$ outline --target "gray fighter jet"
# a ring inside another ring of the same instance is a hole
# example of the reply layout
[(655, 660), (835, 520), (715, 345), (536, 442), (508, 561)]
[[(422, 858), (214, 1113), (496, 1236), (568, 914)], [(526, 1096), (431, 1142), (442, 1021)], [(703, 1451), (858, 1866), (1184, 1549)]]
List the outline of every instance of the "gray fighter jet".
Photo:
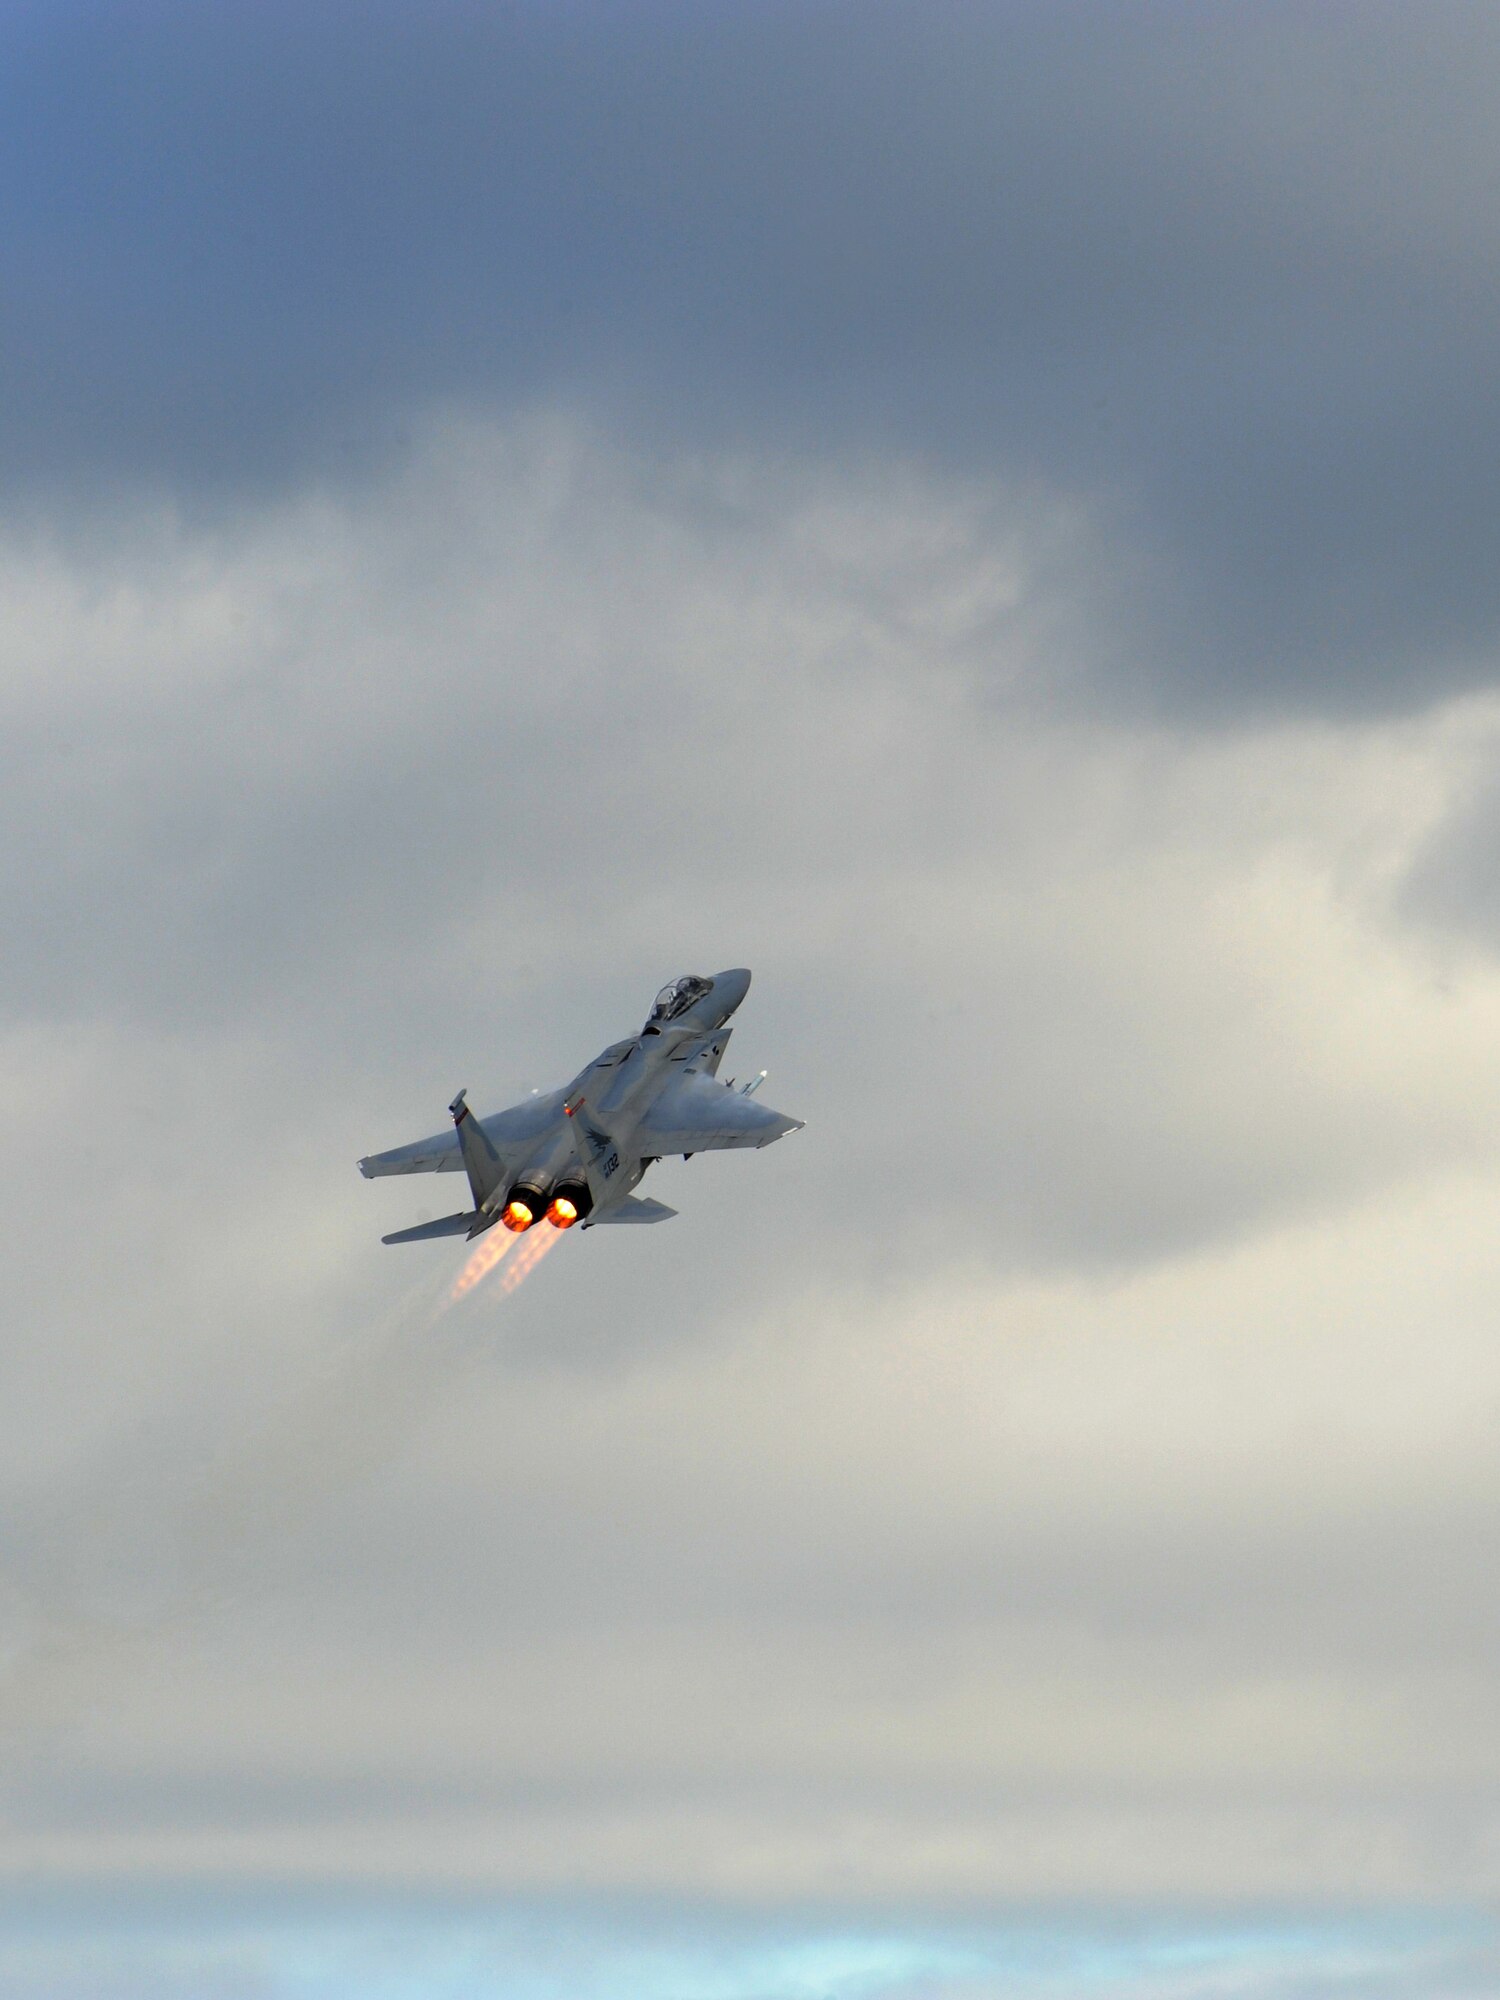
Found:
[(660, 991), (640, 1034), (608, 1047), (568, 1085), (479, 1120), (469, 1110), (462, 1089), (449, 1107), (455, 1129), (359, 1161), (366, 1178), (422, 1172), (467, 1171), (473, 1206), (465, 1211), (384, 1236), (386, 1244), (480, 1234), (497, 1224), (520, 1233), (544, 1219), (556, 1228), (603, 1223), (655, 1223), (676, 1214), (669, 1206), (633, 1193), (648, 1167), (663, 1156), (764, 1146), (803, 1125), (752, 1101), (765, 1071), (737, 1091), (717, 1074), (731, 1031), (727, 1024), (748, 990), (751, 972), (735, 968), (709, 978), (685, 974)]

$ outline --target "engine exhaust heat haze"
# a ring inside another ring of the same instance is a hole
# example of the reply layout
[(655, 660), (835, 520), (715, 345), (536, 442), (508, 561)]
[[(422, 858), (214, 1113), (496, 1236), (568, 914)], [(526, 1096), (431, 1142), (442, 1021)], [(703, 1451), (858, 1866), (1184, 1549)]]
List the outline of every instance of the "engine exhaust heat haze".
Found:
[(480, 1284), (505, 1258), (507, 1254), (519, 1241), (512, 1233), (493, 1230), (483, 1238), (474, 1250), (451, 1288), (446, 1304), (452, 1305)]
[(561, 1230), (547, 1223), (530, 1231), (519, 1245), (516, 1255), (508, 1262), (499, 1280), (500, 1290), (507, 1294), (513, 1292), (561, 1239)]
[(514, 1291), (559, 1241), (562, 1231), (548, 1222), (526, 1231), (524, 1237), (497, 1229), (493, 1230), (477, 1245), (454, 1283), (440, 1310), (444, 1310), (475, 1290), (502, 1264), (506, 1265), (500, 1280), (501, 1292), (508, 1294)]

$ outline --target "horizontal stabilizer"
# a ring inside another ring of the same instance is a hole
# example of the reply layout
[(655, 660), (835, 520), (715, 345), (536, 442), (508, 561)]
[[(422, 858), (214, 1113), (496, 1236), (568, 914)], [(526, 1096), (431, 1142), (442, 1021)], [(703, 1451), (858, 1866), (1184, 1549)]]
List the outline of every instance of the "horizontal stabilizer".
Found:
[(474, 1210), (437, 1219), (383, 1236), (382, 1242), (390, 1244), (429, 1240), (453, 1236), (468, 1236), (477, 1217)]
[(609, 1224), (645, 1224), (654, 1223), (674, 1217), (678, 1212), (669, 1206), (652, 1198), (633, 1196), (627, 1196), (620, 1202), (592, 1216), (586, 1226)]

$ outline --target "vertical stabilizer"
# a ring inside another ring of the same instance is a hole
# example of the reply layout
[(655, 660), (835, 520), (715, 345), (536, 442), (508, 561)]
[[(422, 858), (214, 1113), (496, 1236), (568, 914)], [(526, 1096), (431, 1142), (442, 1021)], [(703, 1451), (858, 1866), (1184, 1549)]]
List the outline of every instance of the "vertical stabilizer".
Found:
[(582, 1094), (576, 1094), (565, 1102), (564, 1109), (576, 1153), (583, 1169), (596, 1212), (619, 1202), (629, 1189), (638, 1183), (644, 1171), (644, 1163), (638, 1155), (623, 1152), (610, 1133), (597, 1124), (587, 1109)]
[(460, 1090), (449, 1108), (456, 1127), (462, 1159), (469, 1181), (476, 1211), (482, 1210), (500, 1187), (505, 1177), (504, 1165), (486, 1133), (467, 1107), (465, 1090)]

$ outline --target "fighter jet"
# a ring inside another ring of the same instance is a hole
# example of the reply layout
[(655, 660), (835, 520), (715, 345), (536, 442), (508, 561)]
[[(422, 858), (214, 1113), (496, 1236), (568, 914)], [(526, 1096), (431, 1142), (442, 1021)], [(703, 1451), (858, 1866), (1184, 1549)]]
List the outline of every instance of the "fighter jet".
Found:
[(454, 1129), (358, 1161), (365, 1178), (414, 1173), (466, 1171), (472, 1200), (470, 1209), (382, 1237), (387, 1244), (454, 1236), (476, 1237), (497, 1224), (520, 1234), (544, 1219), (554, 1227), (655, 1223), (672, 1217), (676, 1210), (634, 1192), (648, 1167), (663, 1156), (765, 1146), (804, 1124), (752, 1101), (765, 1071), (738, 1090), (717, 1076), (732, 1031), (727, 1024), (747, 993), (752, 974), (742, 967), (707, 977), (685, 974), (661, 990), (640, 1033), (609, 1046), (569, 1084), (482, 1119), (473, 1116), (461, 1089), (449, 1107)]

